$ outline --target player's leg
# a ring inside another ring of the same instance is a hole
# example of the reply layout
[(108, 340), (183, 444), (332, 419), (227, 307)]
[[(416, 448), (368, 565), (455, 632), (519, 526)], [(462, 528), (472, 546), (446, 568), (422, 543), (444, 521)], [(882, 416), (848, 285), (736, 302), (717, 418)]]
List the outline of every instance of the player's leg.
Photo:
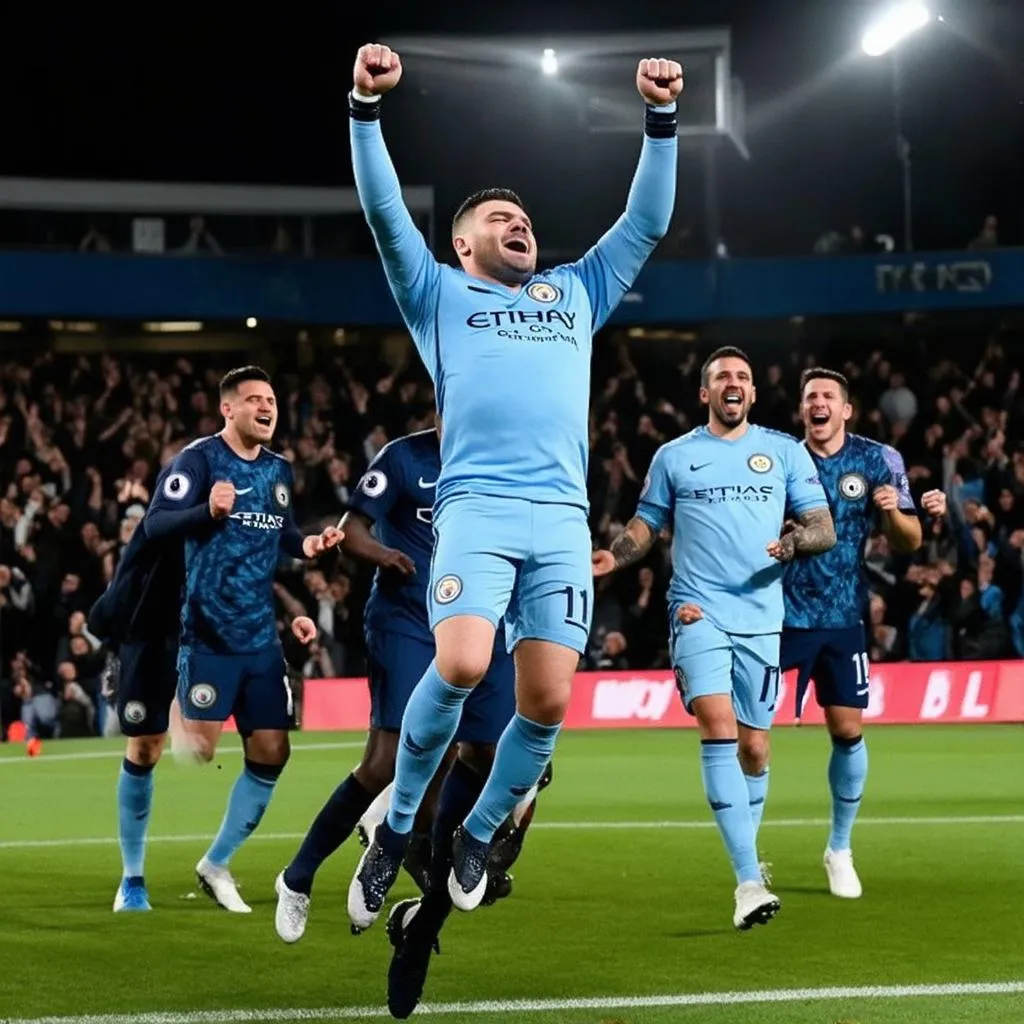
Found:
[(414, 691), (403, 717), (394, 784), (388, 814), (359, 863), (349, 890), (348, 912), (353, 926), (363, 930), (374, 923), (400, 869), (419, 806), (455, 735), (466, 698), (485, 673), (490, 662), (497, 624), (506, 609), (516, 574), (515, 551), (523, 548), (520, 501), (467, 498), (449, 501), (435, 517), (436, 543), (428, 597), (437, 655)]
[(114, 912), (151, 910), (144, 878), (145, 847), (153, 793), (153, 771), (161, 755), (168, 727), (169, 709), (176, 687), (175, 653), (162, 645), (124, 645), (119, 653), (116, 683), (116, 711), (122, 733), (127, 738), (126, 749), (117, 784), (118, 838), (122, 862), (122, 877), (114, 902)]
[[(758, 636), (733, 636), (734, 707), (739, 725), (739, 759), (744, 772), (756, 845), (768, 793), (770, 752), (770, 727), (777, 709), (781, 674), (780, 661), (780, 637), (776, 633)], [(767, 865), (761, 863), (761, 872), (765, 885), (769, 884)]]
[(537, 784), (551, 760), (571, 694), (574, 677), (588, 638), (593, 595), (589, 529), (583, 511), (569, 506), (530, 505), (530, 554), (520, 569), (515, 592), (506, 617), (509, 644), (515, 652), (517, 710), (498, 742), (493, 768), (476, 805), (454, 837), (450, 892), (457, 909), (469, 911), (478, 906), (487, 890), (487, 866), (494, 835), (516, 805)]
[(177, 654), (177, 694), (171, 709), (170, 728), (172, 753), (177, 761), (209, 763), (215, 755), (224, 723), (230, 715), (239, 683), (238, 673), (231, 670), (235, 663), (230, 656), (221, 658), (182, 646)]
[[(363, 756), (355, 770), (338, 785), (312, 823), (297, 853), (274, 883), (278, 898), (275, 925), (279, 936), (286, 942), (297, 942), (305, 932), (314, 878), (322, 863), (344, 843), (393, 782), (401, 720), (414, 686), (432, 660), (434, 652), (433, 644), (402, 635), (367, 630), (366, 637), (371, 704), (370, 727)], [(385, 801), (370, 831), (383, 820), (387, 807)]]
[(869, 702), (869, 662), (864, 646), (863, 629), (834, 630), (822, 651), (815, 683), (818, 699), (824, 710), (832, 747), (828, 770), (828, 778), (832, 801), (832, 827), (824, 857), (824, 863), (831, 893), (839, 897), (853, 899), (862, 896), (862, 885), (853, 863), (851, 834), (861, 803), (868, 771), (868, 756), (862, 730), (863, 712)]
[(701, 738), (701, 768), (705, 792), (736, 877), (734, 926), (745, 930), (758, 923), (766, 923), (779, 909), (779, 900), (763, 886), (746, 781), (738, 756), (739, 730), (734, 702), (733, 651), (731, 638), (704, 619), (685, 626), (674, 620), (672, 647), (677, 683), (685, 706), (696, 717)]
[[(248, 913), (252, 910), (242, 899), (229, 867), (233, 855), (258, 826), (269, 804), (290, 752), (288, 730), (293, 720), (293, 705), (286, 667), (280, 648), (275, 647), (249, 655), (211, 656), (192, 656), (192, 668), (195, 673), (206, 671), (207, 677), (219, 680), (208, 714), (225, 719), (233, 712), (239, 733), (243, 740), (243, 768), (232, 788), (220, 827), (209, 848), (196, 866), (197, 878), (202, 889), (223, 908), (236, 913)], [(235, 695), (231, 705), (226, 704), (228, 693)]]

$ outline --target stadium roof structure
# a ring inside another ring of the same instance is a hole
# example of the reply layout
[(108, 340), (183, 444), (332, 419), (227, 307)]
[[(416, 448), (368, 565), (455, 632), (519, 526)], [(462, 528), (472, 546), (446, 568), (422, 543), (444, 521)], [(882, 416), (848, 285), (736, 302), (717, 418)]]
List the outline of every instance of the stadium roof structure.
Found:
[(745, 159), (750, 157), (745, 144), (745, 106), (742, 84), (731, 72), (731, 32), (729, 27), (698, 29), (658, 30), (605, 34), (535, 34), (491, 36), (407, 35), (386, 36), (382, 41), (400, 53), (406, 73), (422, 83), (439, 81), (492, 91), (519, 90), (520, 95), (537, 96), (537, 88), (550, 90), (547, 96), (574, 99), (588, 131), (596, 133), (636, 132), (637, 104), (633, 82), (637, 60), (654, 56), (670, 57), (683, 63), (686, 82), (685, 102), (679, 108), (679, 135), (684, 139), (710, 140), (727, 139)]

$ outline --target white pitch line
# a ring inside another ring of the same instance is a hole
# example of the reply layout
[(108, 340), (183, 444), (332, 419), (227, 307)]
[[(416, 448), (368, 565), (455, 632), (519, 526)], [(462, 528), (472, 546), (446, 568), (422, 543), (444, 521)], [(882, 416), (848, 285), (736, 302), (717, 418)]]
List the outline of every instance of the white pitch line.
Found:
[[(425, 1004), (418, 1008), (416, 1017), (462, 1015), (560, 1013), (576, 1011), (595, 1011), (785, 1003), (809, 1001), (849, 1001), (921, 998), (1011, 995), (1024, 993), (1024, 981), (1005, 982), (787, 989), (567, 999), (493, 1001)], [(380, 1007), (357, 1007), (146, 1012), (136, 1013), (0, 1019), (0, 1024), (281, 1024), (294, 1021), (339, 1021), (388, 1018), (388, 1011)]]
[[(534, 821), (529, 831), (639, 831), (662, 830), (704, 830), (717, 828), (714, 820), (654, 821)], [(887, 817), (858, 819), (857, 826), (947, 826), (1024, 823), (1024, 815), (940, 817)], [(0, 841), (0, 850), (13, 849), (53, 848), (114, 845), (118, 840), (113, 836)], [(824, 827), (831, 824), (830, 818), (808, 819), (793, 819), (765, 820), (761, 827), (776, 828)], [(206, 841), (211, 837), (206, 833), (157, 836), (148, 837), (147, 843), (186, 843)], [(301, 832), (263, 833), (256, 831), (246, 842), (293, 841), (303, 839), (306, 834)]]
[[(109, 751), (88, 751), (48, 754), (36, 758), (22, 757), (0, 757), (0, 766), (29, 764), (40, 765), (57, 762), (94, 760), (125, 757), (123, 749)], [(363, 748), (366, 741), (351, 741), (347, 742), (325, 742), (291, 746), (291, 752), (337, 750)], [(218, 754), (242, 751), (242, 746), (233, 744), (218, 747)]]

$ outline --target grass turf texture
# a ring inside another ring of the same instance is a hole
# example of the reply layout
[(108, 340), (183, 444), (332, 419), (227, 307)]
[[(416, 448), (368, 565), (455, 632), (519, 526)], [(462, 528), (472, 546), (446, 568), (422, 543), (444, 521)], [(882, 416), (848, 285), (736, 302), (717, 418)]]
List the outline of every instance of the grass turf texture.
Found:
[[(760, 845), (784, 908), (771, 925), (740, 935), (731, 926), (733, 879), (701, 790), (696, 733), (670, 731), (569, 733), (560, 739), (553, 785), (544, 795), (508, 901), (450, 921), (431, 969), (425, 1001), (432, 1004), (682, 995), (696, 993), (1024, 981), (1024, 728), (1011, 726), (877, 727), (868, 733), (871, 774), (854, 845), (866, 895), (858, 902), (828, 896), (821, 859), (828, 832), (827, 737), (820, 729), (780, 729), (773, 734), (772, 779)], [(282, 945), (273, 931), (273, 881), (329, 792), (358, 760), (361, 736), (305, 733), (295, 737), (296, 750), (259, 830), (231, 865), (254, 914), (229, 916), (196, 891), (192, 869), (216, 828), (241, 761), (236, 738), (229, 737), (213, 766), (185, 768), (168, 759), (158, 767), (146, 873), (153, 913), (113, 915), (111, 906), (119, 875), (114, 791), (121, 742), (47, 743), (40, 759), (25, 759), (22, 747), (0, 747), (0, 859), (5, 895), (0, 950), (0, 1018), (201, 1011), (194, 1024), (216, 1024), (218, 1009), (339, 1008), (315, 1019), (346, 1020), (346, 1008), (382, 1006), (389, 953), (382, 922), (360, 938), (349, 936), (344, 897), (359, 849), (353, 837), (325, 867), (318, 878), (307, 937), (294, 947)], [(899, 1022), (1018, 1024), (1024, 1020), (1024, 991), (1003, 994), (894, 998), (889, 994), (737, 1005), (603, 1006), (583, 1009), (454, 1008), (436, 1019), (557, 1024), (887, 1024)], [(404, 875), (392, 896), (415, 891)]]

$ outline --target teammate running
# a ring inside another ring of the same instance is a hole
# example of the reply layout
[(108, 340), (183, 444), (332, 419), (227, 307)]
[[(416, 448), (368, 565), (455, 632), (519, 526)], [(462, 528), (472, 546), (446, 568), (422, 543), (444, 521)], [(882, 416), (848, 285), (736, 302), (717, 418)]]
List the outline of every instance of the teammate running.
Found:
[[(796, 705), (799, 717), (810, 679), (814, 679), (816, 700), (823, 710), (833, 746), (827, 775), (832, 796), (832, 827), (823, 859), (830, 889), (834, 896), (853, 899), (862, 896), (862, 886), (851, 855), (851, 833), (861, 802), (869, 764), (862, 729), (863, 712), (869, 702), (869, 664), (863, 618), (870, 597), (862, 563), (866, 542), (874, 529), (880, 527), (894, 552), (909, 554), (921, 547), (922, 535), (901, 454), (891, 447), (845, 431), (852, 412), (847, 379), (836, 371), (816, 367), (802, 373), (800, 414), (805, 428), (805, 443), (823, 484), (836, 527), (837, 543), (824, 557), (790, 563), (785, 575), (785, 624), (781, 648), (781, 670), (798, 669)], [(945, 515), (946, 497), (940, 490), (931, 490), (922, 496), (922, 508), (933, 517)]]
[[(756, 397), (749, 358), (739, 349), (728, 347), (716, 350), (702, 366), (700, 400), (709, 407), (709, 423), (661, 447), (655, 455), (635, 515), (609, 550), (594, 553), (594, 573), (599, 576), (639, 561), (651, 548), (662, 528), (673, 526), (673, 574), (669, 591), (672, 658), (681, 698), (699, 723), (704, 787), (736, 875), (734, 926), (742, 930), (767, 922), (780, 910), (780, 900), (765, 887), (757, 854), (756, 833), (764, 801), (771, 726), (779, 690), (779, 648), (783, 617), (783, 563), (824, 552), (836, 544), (835, 532), (824, 493), (807, 451), (792, 437), (748, 423), (748, 412)], [(799, 523), (783, 532), (787, 508)]]
[[(343, 533), (332, 526), (318, 535), (303, 537), (291, 516), (292, 472), (288, 462), (265, 447), (273, 437), (279, 410), (266, 372), (251, 366), (230, 371), (220, 383), (221, 411), (226, 423), (221, 433), (195, 441), (174, 459), (146, 514), (142, 527), (154, 541), (176, 537), (185, 539), (185, 579), (177, 694), (195, 755), (206, 762), (213, 758), (223, 723), (233, 714), (244, 745), (244, 767), (232, 790), (220, 831), (195, 869), (200, 887), (223, 908), (236, 913), (250, 913), (227, 866), (232, 855), (260, 823), (289, 754), (288, 732), (293, 718), (292, 697), (277, 629), (272, 585), (281, 552), (297, 559), (313, 559), (340, 541)], [(315, 636), (315, 626), (309, 619), (299, 638), (308, 644)]]

